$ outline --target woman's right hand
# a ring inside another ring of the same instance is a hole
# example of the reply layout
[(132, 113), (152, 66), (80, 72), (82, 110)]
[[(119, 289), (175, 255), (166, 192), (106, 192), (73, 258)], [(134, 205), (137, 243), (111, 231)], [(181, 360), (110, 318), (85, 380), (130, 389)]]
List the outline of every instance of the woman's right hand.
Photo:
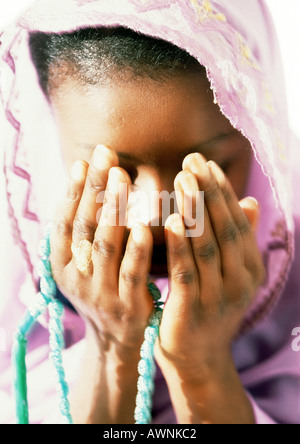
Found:
[[(76, 162), (71, 171), (68, 193), (57, 214), (51, 235), (51, 263), (54, 278), (60, 290), (76, 309), (85, 321), (89, 330), (99, 342), (100, 348), (106, 352), (113, 350), (120, 356), (130, 357), (131, 351), (135, 353), (140, 350), (148, 320), (153, 308), (152, 298), (147, 288), (147, 280), (150, 267), (153, 241), (150, 228), (142, 226), (133, 227), (124, 252), (124, 243), (125, 227), (120, 224), (112, 224), (112, 219), (126, 207), (128, 196), (119, 195), (120, 184), (125, 184), (129, 190), (131, 182), (126, 171), (118, 167), (118, 158), (116, 153), (110, 149), (101, 146), (96, 148), (90, 166), (84, 161)], [(80, 272), (76, 265), (76, 259), (72, 253), (72, 244), (76, 248), (83, 239), (92, 243), (92, 260), (86, 273)], [(101, 205), (99, 205), (99, 193), (106, 192), (99, 222), (97, 218)]]

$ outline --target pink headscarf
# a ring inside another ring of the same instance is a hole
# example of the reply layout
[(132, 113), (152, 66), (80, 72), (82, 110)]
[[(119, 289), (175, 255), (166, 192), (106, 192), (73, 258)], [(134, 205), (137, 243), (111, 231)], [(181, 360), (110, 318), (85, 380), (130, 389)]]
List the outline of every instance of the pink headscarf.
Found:
[[(43, 225), (51, 219), (66, 178), (66, 172), (61, 158), (58, 140), (50, 108), (38, 85), (37, 76), (29, 56), (28, 43), (28, 31), (38, 31), (59, 33), (92, 26), (124, 26), (139, 32), (166, 40), (184, 49), (197, 59), (206, 69), (216, 101), (222, 112), (236, 129), (242, 132), (252, 145), (254, 157), (246, 194), (256, 197), (261, 206), (261, 220), (258, 232), (258, 242), (268, 270), (266, 283), (258, 292), (254, 303), (244, 321), (241, 334), (245, 334), (269, 316), (278, 304), (288, 277), (293, 257), (294, 233), (294, 216), (291, 204), (292, 191), (291, 184), (291, 144), (281, 63), (277, 42), (269, 13), (263, 0), (240, 1), (202, 0), (37, 0), (30, 9), (1, 35), (0, 60), (0, 91), (5, 117), (4, 172), (9, 216), (15, 241), (27, 266), (17, 275), (18, 283), (10, 283), (14, 276), (13, 269), (7, 277), (7, 282), (1, 282), (1, 288), (8, 296), (7, 304), (13, 304), (21, 296), (23, 304), (28, 305), (34, 298), (37, 287), (37, 271), (38, 245)], [(72, 331), (72, 343), (82, 336), (82, 325), (77, 317), (67, 311), (66, 328)], [(163, 293), (167, 292), (167, 280), (161, 280), (157, 282)], [(5, 312), (0, 313), (0, 326)]]

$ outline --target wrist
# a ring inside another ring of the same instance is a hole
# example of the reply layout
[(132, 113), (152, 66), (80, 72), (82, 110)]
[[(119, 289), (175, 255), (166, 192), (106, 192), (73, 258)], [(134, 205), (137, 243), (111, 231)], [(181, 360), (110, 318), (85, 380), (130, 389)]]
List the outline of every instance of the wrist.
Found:
[(219, 367), (214, 365), (206, 365), (198, 368), (194, 367), (189, 368), (175, 365), (167, 360), (160, 360), (159, 364), (166, 381), (178, 423), (183, 424), (195, 423), (202, 424), (254, 424), (254, 416), (251, 404), (241, 383), (239, 375), (235, 367), (231, 355), (226, 359), (222, 360)]
[(229, 373), (236, 373), (236, 371), (230, 350), (223, 350), (223, 353), (217, 353), (209, 355), (205, 358), (205, 354), (200, 352), (192, 355), (188, 358), (184, 359), (180, 359), (180, 357), (170, 356), (157, 341), (155, 348), (155, 357), (159, 366), (167, 381), (172, 380), (179, 382), (180, 381), (192, 387), (199, 385), (205, 386), (217, 381), (227, 380)]
[(87, 323), (86, 330), (86, 346), (89, 353), (93, 353), (101, 363), (111, 367), (118, 367), (126, 369), (127, 368), (132, 369), (137, 368), (138, 362), (140, 358), (140, 351), (142, 343), (137, 341), (135, 344), (127, 345), (123, 344), (104, 334), (98, 331), (91, 325)]
[(94, 424), (105, 424), (132, 423), (134, 419), (134, 412), (137, 389), (139, 352), (132, 350), (129, 352), (122, 349), (122, 353), (113, 343), (105, 344), (91, 326), (87, 326), (86, 332), (85, 351), (78, 379), (72, 394), (72, 410), (75, 423)]

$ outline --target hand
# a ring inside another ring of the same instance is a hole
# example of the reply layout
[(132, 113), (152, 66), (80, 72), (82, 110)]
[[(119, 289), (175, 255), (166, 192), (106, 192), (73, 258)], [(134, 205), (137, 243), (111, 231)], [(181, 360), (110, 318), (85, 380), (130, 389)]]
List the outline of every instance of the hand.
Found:
[[(231, 185), (221, 169), (213, 162), (207, 162), (199, 153), (187, 156), (183, 164), (183, 171), (179, 173), (175, 180), (175, 189), (178, 200), (180, 214), (171, 215), (166, 224), (166, 237), (167, 243), (170, 286), (170, 293), (164, 309), (159, 340), (156, 345), (156, 357), (165, 374), (173, 367), (184, 379), (208, 381), (216, 375), (223, 373), (226, 365), (231, 366), (232, 362), (230, 349), (233, 340), (237, 334), (244, 316), (264, 278), (264, 268), (261, 256), (256, 242), (255, 233), (259, 210), (255, 199), (248, 198), (239, 203)], [(204, 191), (205, 200), (204, 223), (204, 234), (197, 237), (186, 237), (186, 227), (184, 223), (184, 200), (192, 198), (195, 205), (195, 195), (198, 190)]]
[[(118, 158), (115, 152), (104, 147), (96, 147), (90, 167), (86, 162), (78, 161), (72, 170), (68, 194), (57, 214), (51, 237), (51, 261), (54, 278), (63, 294), (68, 298), (86, 322), (88, 329), (92, 331), (103, 350), (117, 349), (124, 356), (130, 357), (130, 350), (138, 353), (143, 340), (143, 334), (153, 307), (152, 299), (147, 289), (147, 283), (152, 251), (152, 235), (148, 227), (134, 227), (127, 243), (125, 253), (123, 258), (124, 226), (115, 223), (113, 227), (110, 219), (121, 213), (121, 200), (128, 196), (120, 196), (120, 184), (130, 185), (130, 179), (126, 171), (118, 167)], [(87, 240), (92, 243), (92, 260), (86, 274), (78, 271), (71, 247), (73, 243), (77, 247), (82, 240)], [(105, 200), (103, 207), (97, 203), (97, 198), (105, 190)], [(102, 210), (98, 224), (99, 207)]]

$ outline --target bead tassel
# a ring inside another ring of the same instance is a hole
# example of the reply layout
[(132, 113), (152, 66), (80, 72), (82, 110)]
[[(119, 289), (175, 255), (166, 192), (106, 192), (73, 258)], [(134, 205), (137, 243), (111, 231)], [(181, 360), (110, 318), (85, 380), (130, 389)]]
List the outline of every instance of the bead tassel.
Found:
[(15, 335), (13, 348), (12, 353), (12, 359), (13, 365), (15, 369), (14, 382), (15, 396), (16, 404), (16, 408), (17, 424), (29, 424), (28, 412), (27, 391), (26, 370), (25, 355), (26, 357), (27, 340), (21, 335)]
[(48, 229), (46, 234), (40, 245), (40, 254), (41, 258), (39, 266), (40, 284), (41, 290), (38, 296), (38, 300), (34, 308), (26, 312), (18, 327), (17, 333), (15, 334), (12, 352), (12, 363), (14, 370), (14, 386), (16, 405), (16, 418), (18, 424), (29, 424), (29, 419), (27, 393), (26, 362), (27, 337), (38, 318), (49, 308), (50, 357), (56, 370), (61, 412), (65, 422), (71, 425), (72, 421), (70, 413), (70, 406), (67, 398), (68, 390), (62, 363), (62, 350), (64, 346), (62, 317), (64, 311), (61, 303), (55, 300), (56, 290), (56, 285), (53, 279), (52, 274), (50, 260), (50, 232)]
[(51, 352), (50, 357), (56, 371), (58, 387), (60, 399), (60, 407), (62, 415), (66, 424), (72, 424), (73, 422), (70, 413), (70, 405), (68, 399), (69, 389), (65, 379), (65, 374), (62, 361), (62, 349), (64, 348), (63, 325), (62, 321), (63, 307), (59, 301), (52, 301), (49, 305), (49, 312), (50, 318), (49, 325), (50, 339), (49, 343)]
[(156, 366), (154, 356), (154, 345), (159, 333), (159, 329), (163, 312), (160, 307), (162, 304), (159, 300), (161, 295), (158, 289), (154, 283), (149, 283), (148, 288), (154, 300), (155, 309), (150, 319), (149, 324), (145, 331), (144, 337), (144, 341), (141, 348), (141, 359), (138, 366), (139, 377), (138, 382), (138, 391), (136, 399), (136, 405), (134, 417), (136, 424), (150, 424), (152, 417), (151, 411), (152, 409), (152, 399), (154, 391), (154, 381), (156, 370)]

